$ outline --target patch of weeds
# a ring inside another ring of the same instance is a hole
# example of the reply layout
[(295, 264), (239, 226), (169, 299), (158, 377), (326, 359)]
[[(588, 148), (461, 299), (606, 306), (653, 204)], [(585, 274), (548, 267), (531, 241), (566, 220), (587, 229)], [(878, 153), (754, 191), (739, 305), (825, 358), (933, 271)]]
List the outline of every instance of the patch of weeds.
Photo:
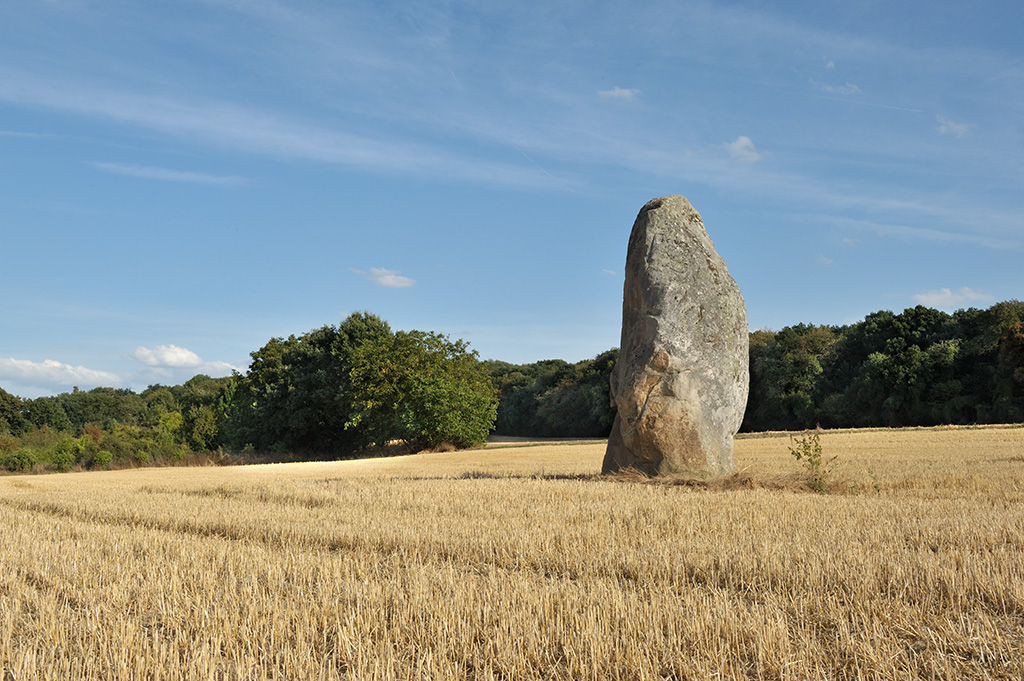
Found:
[(837, 456), (825, 458), (823, 454), (818, 433), (807, 433), (799, 438), (791, 437), (790, 452), (803, 468), (803, 477), (816, 493), (823, 494), (828, 494), (827, 484), (837, 464)]
[(879, 494), (881, 490), (878, 475), (869, 467), (867, 470), (869, 476), (872, 482), (872, 487), (875, 493), (875, 494)]
[[(867, 471), (868, 476), (870, 479), (870, 487), (876, 495), (880, 494), (881, 488), (879, 478), (876, 472), (868, 466)], [(866, 492), (868, 486), (866, 483), (858, 482), (854, 482), (850, 484), (850, 491), (853, 493), (857, 493)]]

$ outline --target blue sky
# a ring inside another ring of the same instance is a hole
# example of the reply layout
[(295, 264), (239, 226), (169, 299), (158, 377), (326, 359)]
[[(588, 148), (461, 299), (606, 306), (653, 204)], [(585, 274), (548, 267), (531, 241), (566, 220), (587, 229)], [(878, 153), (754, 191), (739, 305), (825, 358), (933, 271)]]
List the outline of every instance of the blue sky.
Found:
[(270, 339), (337, 323), (354, 310), (370, 310), (400, 329), (434, 330), (465, 339), (483, 357), (519, 363), (548, 358), (583, 360), (618, 344), (625, 245), (636, 213), (652, 197), (679, 193), (691, 199), (745, 297), (751, 329), (806, 323), (848, 324), (871, 312), (924, 304), (950, 311), (1024, 296), (1024, 42), (1024, 3), (998, 1), (614, 2), (409, 2), (25, 0), (0, 4), (0, 387), (26, 398), (107, 384), (135, 388), (246, 369), (249, 354)]

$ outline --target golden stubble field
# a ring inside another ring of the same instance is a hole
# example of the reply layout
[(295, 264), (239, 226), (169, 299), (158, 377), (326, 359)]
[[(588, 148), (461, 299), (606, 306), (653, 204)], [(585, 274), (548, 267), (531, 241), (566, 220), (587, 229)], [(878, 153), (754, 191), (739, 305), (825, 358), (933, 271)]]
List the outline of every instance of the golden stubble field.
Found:
[(825, 497), (802, 489), (786, 436), (737, 439), (737, 477), (708, 485), (663, 485), (599, 478), (603, 442), (491, 447), (485, 450), (346, 462), (189, 469), (162, 469), (0, 478), (0, 679), (42, 679), (893, 679), (1024, 678), (1024, 428), (825, 432), (820, 439), (826, 455), (839, 456), (837, 492)]

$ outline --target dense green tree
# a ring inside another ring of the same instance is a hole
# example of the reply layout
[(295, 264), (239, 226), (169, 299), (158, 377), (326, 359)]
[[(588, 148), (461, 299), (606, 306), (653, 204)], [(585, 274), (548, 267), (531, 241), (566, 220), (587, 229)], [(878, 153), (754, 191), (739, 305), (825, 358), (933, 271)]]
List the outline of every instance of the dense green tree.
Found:
[(26, 427), (26, 423), (23, 414), (24, 404), (21, 398), (11, 394), (0, 388), (0, 434), (11, 433), (9, 434), (18, 435), (24, 431)]
[(618, 349), (610, 349), (593, 358), (573, 364), (560, 360), (544, 360), (532, 364), (516, 365), (491, 360), (487, 365), (500, 396), (495, 432), (504, 435), (540, 437), (603, 437), (609, 433), (615, 414), (609, 395), (609, 379), (618, 357)]
[(174, 392), (182, 393), (179, 386), (173, 388), (157, 384), (149, 386), (139, 395), (145, 405), (145, 412), (141, 419), (141, 425), (152, 426), (156, 424), (160, 414), (169, 411), (181, 411), (181, 406)]
[(1018, 422), (1024, 420), (1024, 353), (1020, 352), (1020, 323), (1024, 323), (1024, 304), (1009, 300), (985, 310), (961, 310), (952, 315), (920, 305), (897, 314), (887, 311), (872, 313), (861, 322), (833, 329), (834, 343), (793, 343), (793, 335), (802, 336), (803, 324), (779, 332), (761, 331), (750, 335), (751, 396), (743, 428), (749, 430), (805, 428), (816, 423), (830, 427), (932, 425), (946, 423)]
[(470, 447), (482, 444), (493, 426), (497, 407), (497, 396), (486, 370), (463, 340), (450, 341), (445, 335), (418, 331), (400, 332), (359, 345), (354, 351), (351, 375), (351, 387), (355, 410), (349, 421), (349, 427), (363, 428), (376, 445), (399, 439), (415, 450), (436, 447), (445, 443), (458, 447)]
[(58, 431), (71, 431), (73, 426), (64, 409), (62, 401), (59, 397), (50, 397), (45, 396), (24, 401), (24, 417), (29, 427), (38, 428), (50, 427)]
[(221, 444), (220, 425), (223, 416), (222, 395), (233, 379), (229, 377), (215, 379), (200, 373), (184, 383), (180, 395), (177, 400), (183, 419), (181, 440), (195, 451), (209, 451), (215, 449)]
[(99, 387), (88, 391), (81, 391), (76, 388), (70, 393), (63, 393), (58, 396), (66, 414), (74, 429), (81, 429), (85, 424), (90, 423), (109, 428), (118, 423), (136, 424), (145, 418), (146, 405), (139, 395), (128, 389), (120, 388)]
[(350, 316), (337, 327), (325, 326), (302, 335), (274, 339), (253, 354), (248, 374), (237, 379), (224, 431), (230, 443), (237, 448), (247, 444), (261, 450), (289, 451), (305, 457), (344, 456), (374, 444), (400, 439), (414, 446), (435, 446), (444, 440), (460, 447), (480, 442), (492, 425), (490, 382), (475, 356), (462, 341), (451, 341), (441, 335), (414, 331), (393, 333), (387, 323), (375, 315), (361, 312)]
[(751, 379), (743, 428), (747, 430), (764, 430), (775, 429), (781, 424), (803, 428), (814, 426), (821, 416), (815, 402), (815, 393), (823, 371), (823, 363), (827, 361), (837, 341), (836, 330), (831, 327), (801, 324), (787, 327), (776, 333), (762, 330), (752, 333), (750, 339), (750, 357)]

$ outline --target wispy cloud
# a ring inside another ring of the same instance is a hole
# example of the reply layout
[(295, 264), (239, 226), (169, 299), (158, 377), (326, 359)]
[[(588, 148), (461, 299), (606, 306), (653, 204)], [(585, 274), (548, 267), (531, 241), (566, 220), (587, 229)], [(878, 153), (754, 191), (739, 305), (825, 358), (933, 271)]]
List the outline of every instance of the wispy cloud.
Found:
[(7, 380), (30, 386), (52, 386), (65, 387), (77, 385), (97, 386), (118, 384), (121, 380), (119, 376), (109, 372), (91, 369), (83, 366), (73, 366), (49, 359), (40, 362), (11, 358), (0, 358), (0, 379)]
[(631, 89), (616, 87), (614, 87), (608, 90), (601, 90), (597, 91), (598, 96), (602, 99), (627, 100), (631, 100), (640, 94), (640, 90), (636, 89)]
[(939, 124), (938, 131), (943, 134), (950, 134), (955, 136), (961, 138), (966, 134), (974, 127), (972, 124), (960, 123), (956, 123), (948, 119), (941, 115), (937, 115), (936, 118)]
[(734, 141), (724, 145), (733, 159), (745, 163), (752, 163), (758, 161), (761, 157), (752, 140), (746, 136), (740, 136)]
[[(1006, 251), (1024, 251), (1024, 242), (1018, 240), (997, 238), (975, 233), (943, 230), (900, 224), (884, 223), (871, 220), (860, 220), (830, 215), (817, 215), (813, 216), (802, 216), (800, 219), (835, 225), (844, 229), (854, 229), (875, 234), (881, 237), (920, 241), (966, 245)], [(846, 237), (842, 242), (848, 245), (858, 243), (859, 239)], [(884, 207), (885, 203), (879, 202), (874, 208)]]
[(966, 286), (956, 290), (945, 288), (925, 291), (914, 295), (911, 298), (920, 304), (930, 307), (942, 309), (955, 308), (974, 302), (983, 303), (992, 302), (995, 298), (988, 294), (976, 291)]
[(370, 268), (369, 272), (363, 270), (353, 269), (350, 271), (365, 277), (377, 285), (387, 288), (407, 288), (415, 285), (416, 281), (409, 277), (401, 275), (401, 271), (382, 268)]
[(30, 138), (31, 139), (47, 139), (52, 138), (52, 135), (41, 133), (28, 132), (14, 131), (0, 130), (0, 137)]
[(316, 161), (378, 171), (466, 180), (482, 183), (521, 186), (550, 186), (550, 178), (534, 168), (477, 158), (429, 144), (394, 137), (363, 135), (283, 116), (269, 111), (222, 101), (148, 95), (126, 90), (115, 90), (52, 78), (0, 67), (0, 100), (72, 112), (141, 127), (200, 143), (280, 158)]
[(201, 172), (176, 170), (158, 167), (108, 162), (88, 162), (89, 165), (103, 172), (140, 178), (164, 181), (213, 185), (238, 185), (247, 182), (244, 178), (233, 176), (214, 175)]
[(842, 85), (826, 84), (818, 82), (811, 78), (810, 83), (825, 93), (847, 95), (862, 94), (861, 89), (855, 84), (848, 81)]

